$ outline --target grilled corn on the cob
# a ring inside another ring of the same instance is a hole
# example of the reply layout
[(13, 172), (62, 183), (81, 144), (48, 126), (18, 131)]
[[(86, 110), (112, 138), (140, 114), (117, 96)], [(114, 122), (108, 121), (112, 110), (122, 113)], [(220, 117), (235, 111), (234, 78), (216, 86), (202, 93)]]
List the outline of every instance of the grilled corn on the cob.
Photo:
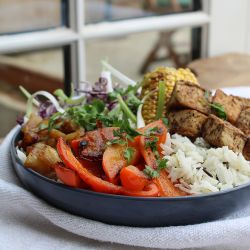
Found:
[(158, 100), (159, 92), (158, 94), (159, 86), (159, 82), (164, 82), (165, 86), (164, 110), (162, 115), (165, 116), (166, 114), (167, 105), (169, 101), (174, 88), (176, 82), (183, 80), (198, 84), (197, 80), (193, 73), (188, 69), (184, 69), (182, 68), (178, 69), (163, 67), (157, 67), (153, 72), (147, 73), (144, 77), (142, 84), (142, 88), (141, 97), (142, 98), (150, 92), (154, 91), (145, 101), (142, 110), (142, 114), (146, 124), (147, 124), (155, 120), (156, 118)]

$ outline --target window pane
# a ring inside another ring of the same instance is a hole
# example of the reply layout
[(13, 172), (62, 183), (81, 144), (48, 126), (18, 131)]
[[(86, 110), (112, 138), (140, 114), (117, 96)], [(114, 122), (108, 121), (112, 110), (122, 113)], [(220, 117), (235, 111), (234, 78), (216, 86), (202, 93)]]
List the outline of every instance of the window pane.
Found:
[(59, 26), (63, 24), (62, 17), (62, 1), (60, 0), (6, 0), (0, 0), (0, 34), (29, 31), (36, 30), (45, 29)]
[(194, 10), (194, 4), (192, 0), (140, 0), (136, 1), (132, 0), (85, 0), (85, 23), (93, 23), (105, 21), (111, 21), (149, 16), (161, 15), (173, 13), (184, 12), (190, 11)]
[(165, 65), (163, 66), (177, 67), (184, 66), (191, 60), (192, 46), (192, 29), (181, 29), (170, 32), (151, 32), (136, 34), (121, 38), (114, 38), (109, 40), (91, 41), (86, 44), (87, 70), (87, 80), (93, 82), (97, 80), (101, 68), (100, 61), (107, 58), (110, 63), (115, 67), (134, 80), (141, 80), (143, 73), (144, 73), (158, 66)]
[(55, 90), (57, 88), (63, 88), (64, 77), (63, 48), (57, 48), (59, 49), (46, 50), (34, 52), (16, 54), (14, 55), (1, 55), (0, 59), (0, 125), (1, 123), (0, 137), (3, 137), (15, 124), (17, 115), (25, 112), (26, 106), (26, 100), (20, 92), (17, 85), (21, 85), (31, 92), (34, 92), (41, 89), (51, 91)]

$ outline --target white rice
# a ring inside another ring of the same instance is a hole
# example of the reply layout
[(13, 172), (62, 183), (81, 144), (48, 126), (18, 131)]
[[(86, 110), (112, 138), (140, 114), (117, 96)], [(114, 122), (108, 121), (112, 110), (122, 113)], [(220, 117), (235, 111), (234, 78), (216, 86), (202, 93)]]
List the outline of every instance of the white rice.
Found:
[(235, 153), (227, 147), (217, 148), (212, 148), (201, 138), (197, 138), (195, 142), (193, 143), (186, 137), (176, 134), (175, 133), (171, 138), (169, 134), (166, 143), (162, 145), (164, 158), (168, 160), (168, 166), (167, 170), (172, 181), (179, 184), (174, 184), (184, 191), (193, 194), (198, 194), (202, 193), (215, 192), (229, 188), (235, 187), (250, 181), (250, 161), (248, 161), (240, 154)]

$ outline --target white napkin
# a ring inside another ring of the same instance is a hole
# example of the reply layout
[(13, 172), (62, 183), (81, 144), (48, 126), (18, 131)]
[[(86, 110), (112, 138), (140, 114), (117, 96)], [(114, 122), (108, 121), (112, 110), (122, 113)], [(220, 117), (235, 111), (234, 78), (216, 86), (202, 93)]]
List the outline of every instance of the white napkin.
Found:
[(213, 247), (213, 249), (237, 249), (241, 247), (249, 250), (250, 242), (250, 206), (240, 211), (223, 220), (194, 225), (171, 227), (145, 228), (137, 228), (109, 225), (99, 222), (72, 215), (61, 210), (56, 209), (23, 188), (16, 176), (12, 167), (9, 153), (10, 141), (17, 128), (14, 128), (8, 135), (0, 147), (0, 249), (16, 249), (20, 250), (25, 249), (81, 249), (85, 246), (86, 249), (128, 249), (128, 246), (114, 245), (104, 243), (100, 243), (86, 239), (87, 238), (107, 242), (118, 243), (133, 246), (138, 246), (150, 248), (176, 249), (204, 247)]

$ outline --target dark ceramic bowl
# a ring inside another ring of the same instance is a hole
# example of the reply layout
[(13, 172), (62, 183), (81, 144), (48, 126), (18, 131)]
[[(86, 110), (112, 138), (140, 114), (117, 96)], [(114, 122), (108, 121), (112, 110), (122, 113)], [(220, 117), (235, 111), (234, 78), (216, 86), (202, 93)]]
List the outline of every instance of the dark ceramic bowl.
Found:
[(16, 152), (15, 145), (20, 138), (20, 132), (17, 132), (12, 140), (11, 147), (11, 154), (13, 165), (17, 175), (26, 188), (52, 205), (68, 212), (76, 215), (110, 224), (118, 225), (142, 227), (147, 227), (168, 226), (194, 224), (199, 223), (206, 222), (222, 218), (242, 208), (250, 203), (250, 183), (233, 189), (210, 194), (183, 197), (165, 198), (152, 198), (132, 197), (99, 193), (86, 190), (71, 188), (47, 178), (29, 169), (25, 168), (19, 159)]

